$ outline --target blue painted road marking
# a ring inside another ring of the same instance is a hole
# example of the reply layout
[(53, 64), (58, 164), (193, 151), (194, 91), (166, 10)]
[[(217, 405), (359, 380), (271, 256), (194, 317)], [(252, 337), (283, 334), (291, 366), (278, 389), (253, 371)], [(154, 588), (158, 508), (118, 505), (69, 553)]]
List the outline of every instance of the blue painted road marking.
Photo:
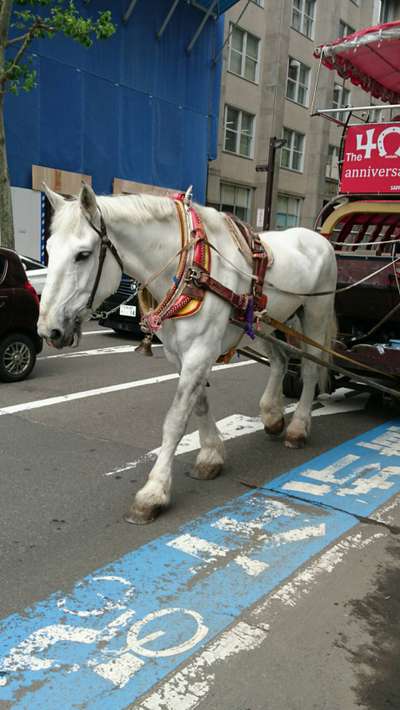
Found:
[(399, 490), (400, 482), (400, 427), (398, 422), (390, 422), (374, 429), (367, 434), (363, 434), (282, 476), (269, 483), (265, 488), (299, 497), (306, 500), (344, 509), (348, 512), (365, 516), (369, 515), (395, 491)]
[(0, 705), (23, 709), (123, 708), (136, 700), (233, 622), (240, 613), (270, 592), (301, 565), (355, 525), (357, 520), (346, 512), (309, 505), (298, 505), (286, 495), (296, 495), (315, 503), (332, 505), (357, 514), (369, 515), (400, 489), (400, 422), (390, 422), (346, 443), (276, 479), (265, 487), (236, 499), (183, 527), (175, 535), (166, 535), (86, 577), (67, 598), (59, 592), (21, 615), (10, 616), (0, 624)]

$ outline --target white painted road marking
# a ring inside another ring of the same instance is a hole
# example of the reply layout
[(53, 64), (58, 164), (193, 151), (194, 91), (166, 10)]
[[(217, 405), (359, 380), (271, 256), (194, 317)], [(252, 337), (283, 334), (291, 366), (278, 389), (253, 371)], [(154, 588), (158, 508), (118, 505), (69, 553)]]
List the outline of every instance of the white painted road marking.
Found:
[[(236, 655), (260, 648), (267, 640), (269, 634), (278, 619), (282, 606), (294, 609), (299, 601), (310, 594), (317, 583), (330, 574), (353, 553), (365, 549), (383, 538), (389, 536), (389, 532), (375, 532), (365, 538), (359, 533), (349, 535), (323, 553), (290, 581), (283, 585), (255, 606), (246, 621), (238, 621), (228, 630), (215, 639), (182, 668), (176, 672), (155, 691), (151, 692), (136, 706), (138, 710), (193, 710), (206, 700), (215, 683), (217, 666)], [(388, 523), (395, 521), (386, 514), (395, 508), (398, 512), (400, 505), (400, 498), (378, 511), (377, 517)]]
[[(240, 414), (234, 414), (217, 421), (217, 425), (221, 436), (224, 441), (251, 434), (264, 429), (260, 417), (251, 417)], [(344, 395), (350, 391), (342, 387), (332, 398), (321, 400), (322, 406), (312, 411), (312, 417), (329, 416), (364, 409), (368, 395), (358, 395), (351, 399), (344, 399)], [(134, 461), (126, 463), (103, 474), (107, 478), (135, 468), (140, 465), (153, 461), (159, 453), (160, 447), (157, 447)], [(174, 456), (177, 456), (198, 450), (200, 446), (199, 434), (197, 430), (182, 437)], [(308, 490), (318, 492), (328, 492), (328, 486), (314, 486), (308, 483)], [(298, 403), (293, 403), (285, 407), (284, 414), (291, 414), (295, 409)]]
[[(128, 353), (134, 353), (138, 347), (138, 341), (133, 345), (118, 345), (101, 348), (96, 348), (85, 350), (79, 350), (51, 355), (43, 355), (38, 358), (40, 361), (45, 360), (79, 358), (84, 358), (92, 356), (105, 355), (116, 355)], [(153, 344), (152, 348), (160, 348), (164, 346), (161, 344)]]
[[(358, 445), (375, 441), (391, 426), (390, 422), (362, 435), (279, 477), (258, 490), (239, 497), (187, 524), (173, 535), (165, 535), (132, 552), (78, 583), (68, 596), (53, 595), (22, 615), (14, 614), (0, 623), (0, 700), (19, 710), (34, 707), (121, 707), (190, 709), (207, 696), (213, 681), (213, 662), (226, 659), (234, 648), (250, 648), (258, 633), (256, 641), (262, 643), (272, 622), (269, 604), (273, 600), (290, 605), (297, 594), (308, 590), (308, 582), (317, 578), (308, 568), (280, 590), (279, 585), (326, 548), (345, 535), (356, 525), (359, 512), (369, 517), (400, 488), (399, 459)], [(304, 470), (326, 471), (331, 480), (324, 485), (335, 488), (329, 496), (320, 498), (315, 505), (293, 507), (281, 486), (291, 480), (300, 480)], [(353, 493), (354, 483), (368, 483), (368, 489), (359, 500)], [(353, 475), (344, 483), (352, 492), (338, 500), (337, 493), (350, 471)], [(322, 571), (330, 573), (337, 561), (329, 552)], [(386, 478), (379, 485), (371, 488), (369, 482), (384, 471)], [(237, 626), (242, 613), (250, 620), (247, 627)], [(346, 548), (339, 542), (338, 561)], [(191, 673), (185, 677), (184, 663), (188, 663)], [(236, 624), (236, 634), (230, 635), (232, 622)]]
[[(4, 407), (0, 409), (0, 416), (46, 407), (92, 397), (130, 389), (140, 387), (161, 383), (179, 378), (179, 373), (171, 373), (150, 378), (97, 388), (85, 391), (81, 391), (70, 394), (57, 396), (39, 400)], [(232, 363), (224, 365), (217, 365), (212, 368), (212, 372), (218, 372), (237, 367), (241, 367), (255, 364), (250, 361), (242, 361), (244, 362)]]
[(111, 333), (115, 333), (116, 332), (112, 329), (101, 329), (103, 330), (84, 331), (82, 332), (82, 336), (99, 335), (107, 334)]
[(391, 426), (384, 434), (377, 437), (371, 442), (360, 442), (359, 446), (377, 451), (382, 455), (389, 456), (400, 455), (400, 427), (396, 426)]
[[(189, 534), (185, 534), (167, 543), (168, 546), (194, 557), (206, 563), (211, 563), (216, 562), (218, 558), (226, 557), (230, 550), (228, 547), (224, 547)], [(257, 576), (266, 570), (270, 566), (262, 561), (252, 559), (245, 555), (241, 554), (234, 557), (233, 561), (237, 564), (248, 574), (252, 576)], [(260, 540), (263, 539), (260, 535)]]

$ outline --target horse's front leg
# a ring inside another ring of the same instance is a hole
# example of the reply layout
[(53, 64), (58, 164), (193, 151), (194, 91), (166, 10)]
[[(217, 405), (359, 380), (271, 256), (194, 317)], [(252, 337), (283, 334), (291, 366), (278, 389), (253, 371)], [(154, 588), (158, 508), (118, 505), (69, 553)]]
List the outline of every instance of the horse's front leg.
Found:
[(138, 491), (128, 514), (125, 519), (129, 522), (139, 524), (148, 523), (155, 519), (160, 510), (169, 505), (172, 479), (172, 463), (177, 446), (185, 431), (189, 417), (202, 390), (211, 365), (208, 361), (194, 363), (189, 357), (182, 369), (177, 390), (171, 407), (164, 421), (162, 443), (157, 460), (144, 487)]
[(219, 474), (222, 468), (224, 461), (224, 445), (214, 419), (211, 414), (207, 397), (203, 386), (196, 402), (194, 410), (198, 418), (198, 424), (200, 443), (200, 451), (197, 457), (195, 465), (190, 477), (203, 480), (210, 480), (216, 478)]

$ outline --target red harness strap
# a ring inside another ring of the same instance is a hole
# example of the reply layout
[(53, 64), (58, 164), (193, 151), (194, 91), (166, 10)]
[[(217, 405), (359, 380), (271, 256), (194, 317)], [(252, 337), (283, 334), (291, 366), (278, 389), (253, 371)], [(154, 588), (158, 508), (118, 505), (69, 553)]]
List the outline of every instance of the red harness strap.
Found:
[[(250, 294), (237, 294), (213, 278), (210, 273), (210, 245), (202, 222), (198, 214), (191, 204), (186, 208), (191, 220), (190, 236), (194, 241), (194, 251), (192, 265), (182, 274), (158, 307), (143, 317), (142, 321), (149, 331), (154, 332), (161, 326), (163, 320), (176, 317), (192, 298), (200, 302), (204, 299), (205, 291), (210, 291), (232, 305), (235, 311), (233, 318), (247, 322), (247, 333), (254, 338), (253, 324), (255, 312), (261, 312), (265, 310), (267, 303), (267, 297), (263, 293), (263, 287), (266, 270), (268, 266), (268, 255), (258, 235), (242, 223), (238, 225), (251, 251), (253, 262), (253, 279)], [(186, 285), (178, 297), (174, 297), (182, 278)], [(175, 196), (175, 202), (184, 204), (185, 196), (184, 193)]]
[[(209, 290), (228, 302), (242, 315), (244, 314), (247, 308), (250, 296), (246, 294), (237, 294), (216, 280), (207, 272), (199, 269), (199, 271), (193, 271), (187, 276), (196, 289), (195, 293), (197, 298), (201, 297), (200, 294), (204, 297), (204, 289)], [(190, 285), (186, 288), (190, 290), (194, 288)]]
[[(190, 284), (184, 292), (193, 293), (190, 289), (196, 288), (196, 293), (201, 295), (201, 289), (208, 290), (230, 303), (235, 310), (234, 317), (235, 319), (247, 322), (247, 334), (254, 338), (253, 324), (254, 320), (254, 314), (265, 311), (267, 303), (267, 297), (263, 292), (263, 288), (266, 270), (268, 266), (268, 255), (258, 234), (245, 224), (227, 216), (240, 231), (247, 243), (252, 255), (253, 263), (253, 279), (250, 294), (238, 294), (214, 279), (200, 264), (193, 263), (197, 268), (189, 271), (187, 278)], [(205, 232), (203, 239), (207, 239)], [(196, 298), (202, 298), (197, 294)]]

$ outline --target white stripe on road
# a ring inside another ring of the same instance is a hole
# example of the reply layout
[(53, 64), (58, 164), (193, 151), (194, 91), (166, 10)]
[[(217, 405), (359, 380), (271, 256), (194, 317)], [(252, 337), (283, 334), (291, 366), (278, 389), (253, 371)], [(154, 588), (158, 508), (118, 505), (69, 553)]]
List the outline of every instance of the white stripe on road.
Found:
[[(216, 562), (218, 558), (226, 557), (230, 551), (228, 547), (223, 547), (207, 540), (188, 534), (184, 534), (167, 543), (168, 546), (208, 563)], [(269, 566), (269, 564), (259, 560), (254, 560), (245, 555), (236, 555), (233, 560), (237, 564), (250, 576), (257, 576), (266, 570)], [(305, 537), (310, 537), (306, 534)]]
[[(63, 395), (9, 406), (0, 409), (0, 416), (8, 414), (14, 414), (25, 411), (46, 407), (77, 400), (111, 393), (130, 389), (164, 382), (180, 378), (178, 373), (173, 373), (109, 386)], [(231, 363), (224, 365), (217, 365), (212, 368), (212, 372), (219, 372), (228, 369), (256, 364), (251, 361), (242, 361), (244, 362)]]
[(283, 484), (282, 489), (287, 490), (319, 496), (328, 493), (331, 489), (329, 485), (322, 484), (320, 485), (314, 484), (298, 481), (293, 481)]
[[(76, 358), (94, 356), (98, 355), (121, 354), (135, 352), (139, 346), (137, 342), (133, 345), (111, 346), (103, 348), (95, 348), (87, 350), (83, 350), (52, 355), (39, 356), (39, 360), (46, 360), (63, 358), (64, 359)], [(156, 344), (151, 346), (154, 348), (159, 348), (164, 346), (161, 344)]]
[(183, 534), (167, 543), (168, 546), (207, 562), (214, 562), (219, 557), (225, 557), (229, 551), (229, 548), (218, 545), (217, 544), (189, 534)]
[(86, 331), (82, 332), (82, 336), (93, 335), (97, 335), (110, 333), (114, 333), (116, 332), (112, 329), (103, 329), (105, 330), (100, 330)]
[[(274, 534), (270, 538), (271, 544), (277, 546), (291, 542), (297, 542), (314, 537), (323, 537), (326, 533), (326, 527), (324, 523), (317, 526), (308, 526), (303, 528), (295, 529)], [(268, 536), (264, 536), (264, 540), (268, 538)]]
[[(265, 429), (260, 417), (251, 417), (240, 414), (233, 414), (216, 422), (223, 442)], [(355, 396), (351, 401), (344, 397), (350, 391), (346, 388), (341, 388), (328, 400), (323, 400), (322, 405), (311, 412), (313, 417), (332, 415), (364, 409), (368, 396), (363, 394)], [(135, 460), (102, 474), (108, 477), (136, 468), (139, 464), (144, 465), (154, 460), (158, 455), (161, 447), (157, 447)], [(195, 431), (182, 438), (175, 452), (176, 456), (198, 450), (200, 446), (199, 433)], [(319, 493), (327, 493), (330, 486), (293, 482), (293, 490), (296, 490), (295, 485), (306, 487), (306, 492)], [(297, 403), (291, 403), (284, 408), (284, 415), (292, 413), (297, 408)], [(305, 492), (304, 488), (297, 489)]]

